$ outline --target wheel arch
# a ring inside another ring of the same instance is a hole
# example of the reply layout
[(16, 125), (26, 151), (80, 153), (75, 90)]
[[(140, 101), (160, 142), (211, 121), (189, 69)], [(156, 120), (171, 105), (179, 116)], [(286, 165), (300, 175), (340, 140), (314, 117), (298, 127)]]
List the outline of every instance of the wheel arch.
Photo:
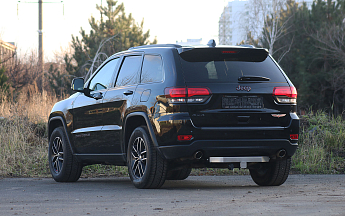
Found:
[(135, 112), (127, 115), (124, 123), (123, 142), (123, 149), (125, 154), (127, 152), (128, 142), (132, 133), (135, 129), (136, 128), (140, 126), (147, 126), (149, 134), (154, 146), (156, 147), (157, 151), (160, 151), (158, 147), (158, 144), (154, 130), (150, 121), (147, 114), (144, 112)]
[(67, 132), (67, 128), (66, 123), (63, 117), (61, 116), (53, 116), (55, 117), (51, 117), (48, 122), (48, 142), (49, 142), (51, 135), (55, 128), (62, 126), (65, 132), (69, 147), (70, 147), (72, 154), (74, 154), (74, 151), (71, 144), (69, 136)]

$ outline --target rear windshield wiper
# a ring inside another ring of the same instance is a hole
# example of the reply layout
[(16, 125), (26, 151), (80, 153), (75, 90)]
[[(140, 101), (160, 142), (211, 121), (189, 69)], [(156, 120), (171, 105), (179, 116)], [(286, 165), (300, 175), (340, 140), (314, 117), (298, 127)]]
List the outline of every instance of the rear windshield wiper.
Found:
[(238, 81), (270, 81), (270, 78), (259, 76), (242, 76), (238, 78)]

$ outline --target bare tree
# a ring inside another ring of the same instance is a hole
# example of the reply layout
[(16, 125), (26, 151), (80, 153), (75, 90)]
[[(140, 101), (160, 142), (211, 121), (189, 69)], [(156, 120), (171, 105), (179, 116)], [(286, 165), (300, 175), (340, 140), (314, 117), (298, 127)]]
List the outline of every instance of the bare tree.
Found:
[[(320, 51), (320, 58), (323, 58), (325, 61), (325, 68), (329, 73), (330, 77), (329, 79), (330, 85), (329, 89), (333, 92), (332, 104), (331, 106), (335, 115), (337, 115), (341, 112), (341, 108), (345, 101), (343, 95), (345, 91), (345, 17), (342, 24), (338, 24), (326, 25), (320, 30), (313, 33), (309, 33), (310, 37), (317, 41), (315, 45)], [(327, 67), (328, 62), (334, 62), (339, 67), (335, 68), (331, 68)]]
[(327, 53), (327, 58), (332, 60), (336, 60), (338, 64), (339, 62), (344, 68), (345, 66), (345, 17), (342, 25), (338, 25), (334, 24), (329, 26), (325, 26), (322, 30), (318, 31), (315, 33), (310, 33), (309, 35), (318, 42), (315, 46), (326, 53)]
[(105, 51), (104, 53), (103, 49), (106, 47), (105, 45), (119, 35), (117, 34), (113, 35), (113, 36), (103, 39), (101, 42), (93, 59), (89, 58), (91, 59), (83, 65), (82, 68), (84, 68), (88, 66), (90, 66), (90, 68), (86, 75), (85, 76), (86, 79), (91, 76), (94, 72), (103, 62), (105, 60), (109, 57)]
[(273, 55), (275, 53), (274, 48), (274, 43), (288, 33), (291, 27), (289, 24), (290, 20), (293, 16), (292, 14), (283, 21), (281, 15), (282, 10), (287, 8), (287, 0), (249, 0), (248, 7), (248, 11), (246, 11), (242, 14), (244, 23), (243, 27), (245, 28), (246, 32), (250, 32), (254, 38), (264, 38), (262, 39), (268, 43), (269, 54)]

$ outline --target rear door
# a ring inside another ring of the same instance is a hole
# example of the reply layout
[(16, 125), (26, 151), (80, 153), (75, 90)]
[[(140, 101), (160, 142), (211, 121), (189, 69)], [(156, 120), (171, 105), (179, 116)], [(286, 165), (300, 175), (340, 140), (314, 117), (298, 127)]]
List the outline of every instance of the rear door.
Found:
[(208, 88), (211, 93), (210, 97), (206, 102), (198, 103), (188, 103), (188, 108), (193, 124), (197, 127), (257, 127), (288, 126), (290, 120), (289, 115), (291, 108), (291, 104), (278, 103), (273, 93), (275, 87), (286, 89), (290, 89), (291, 84), (283, 73), (264, 49), (257, 49), (235, 48), (231, 49), (209, 48), (201, 48), (184, 52), (180, 54), (182, 67), (186, 83), (187, 88), (195, 88), (204, 87)]
[(113, 153), (117, 153), (126, 152), (121, 148), (122, 134), (122, 129), (125, 113), (128, 107), (135, 105), (136, 104), (132, 104), (132, 99), (139, 81), (139, 74), (141, 67), (142, 60), (142, 56), (139, 52), (138, 54), (131, 54), (123, 56), (118, 74), (117, 75), (116, 84), (108, 90), (103, 100), (103, 107), (104, 111), (103, 116), (103, 130), (102, 128), (104, 138), (112, 145), (111, 152)]

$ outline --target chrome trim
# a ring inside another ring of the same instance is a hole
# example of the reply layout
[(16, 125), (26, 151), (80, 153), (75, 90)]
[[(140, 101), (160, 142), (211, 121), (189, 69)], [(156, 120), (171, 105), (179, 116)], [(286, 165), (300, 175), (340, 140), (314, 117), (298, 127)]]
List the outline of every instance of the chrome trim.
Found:
[(93, 132), (101, 131), (122, 130), (122, 127), (117, 125), (107, 125), (103, 126), (98, 126), (83, 128), (77, 129), (72, 132), (72, 134), (80, 133)]
[(73, 131), (72, 130), (72, 134), (80, 133), (91, 132), (97, 131), (101, 131), (103, 126), (93, 126), (95, 127), (90, 127), (77, 129)]
[(103, 131), (116, 130), (114, 131), (118, 130), (122, 130), (122, 126), (114, 125), (105, 125), (104, 127), (103, 125), (102, 131)]
[(210, 163), (240, 163), (240, 167), (243, 168), (247, 168), (247, 163), (250, 162), (269, 162), (270, 158), (267, 156), (253, 156), (251, 157), (210, 157), (209, 160)]

